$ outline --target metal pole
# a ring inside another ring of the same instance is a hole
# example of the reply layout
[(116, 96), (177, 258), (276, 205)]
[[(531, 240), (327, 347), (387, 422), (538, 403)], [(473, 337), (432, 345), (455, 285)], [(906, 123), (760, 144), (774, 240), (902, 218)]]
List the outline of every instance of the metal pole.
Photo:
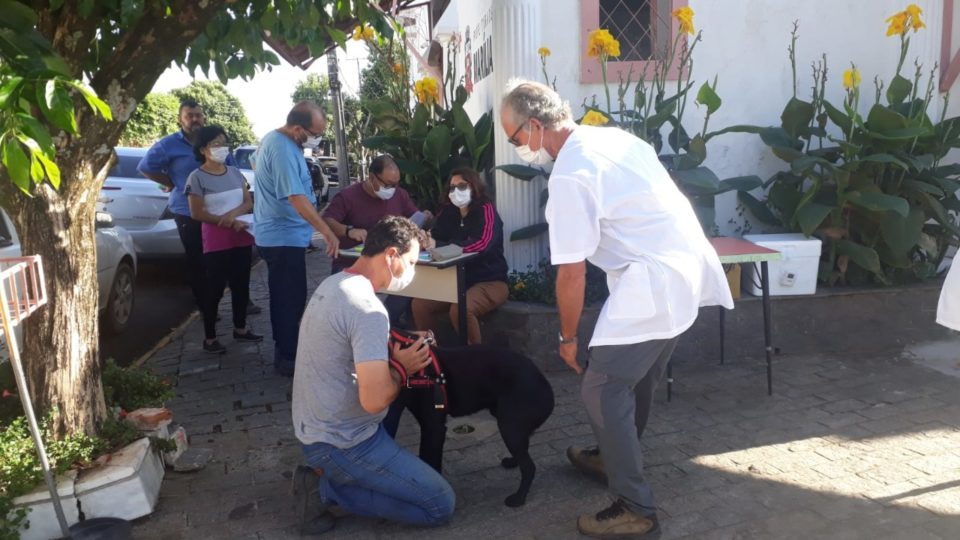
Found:
[[(0, 284), (0, 315), (3, 332), (6, 338), (12, 368), (23, 408), (41, 465), (43, 474), (63, 537), (70, 538), (69, 527), (60, 501), (55, 478), (52, 474), (41, 434), (34, 411), (19, 353), (19, 349), (8, 312), (9, 298), (6, 284)], [(14, 288), (12, 294), (16, 295), (18, 291)]]
[(338, 179), (342, 188), (350, 183), (349, 161), (347, 156), (346, 137), (345, 133), (340, 80), (336, 53), (336, 49), (332, 49), (327, 53), (328, 67), (328, 76), (335, 126), (337, 159), (338, 167)]

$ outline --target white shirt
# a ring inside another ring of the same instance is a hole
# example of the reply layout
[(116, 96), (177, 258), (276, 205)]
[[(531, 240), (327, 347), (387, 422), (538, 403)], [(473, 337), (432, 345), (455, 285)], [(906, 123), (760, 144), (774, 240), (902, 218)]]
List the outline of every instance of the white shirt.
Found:
[(960, 331), (960, 268), (960, 257), (955, 256), (948, 272), (942, 288), (939, 300), (936, 321), (940, 324), (954, 330)]
[(549, 199), (546, 207), (552, 263), (556, 265), (589, 261), (606, 272), (610, 295), (602, 310), (589, 346), (620, 345), (675, 337), (693, 325), (700, 306), (721, 305), (732, 310), (733, 302), (724, 272), (715, 251), (706, 238), (689, 202), (676, 186), (649, 144), (617, 128), (581, 126), (575, 129), (559, 152), (548, 183)]

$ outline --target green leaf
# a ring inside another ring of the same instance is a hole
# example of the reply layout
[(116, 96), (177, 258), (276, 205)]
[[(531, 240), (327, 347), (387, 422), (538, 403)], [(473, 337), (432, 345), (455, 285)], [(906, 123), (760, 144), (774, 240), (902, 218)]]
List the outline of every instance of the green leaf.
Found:
[(762, 186), (763, 182), (761, 178), (755, 175), (749, 175), (747, 176), (742, 176), (725, 179), (721, 181), (721, 187), (719, 193), (722, 193), (733, 190), (747, 192)]
[(922, 193), (926, 193), (938, 198), (942, 198), (945, 194), (943, 190), (931, 184), (924, 181), (907, 178), (903, 182), (903, 187), (909, 190)]
[(807, 134), (809, 127), (815, 116), (815, 110), (812, 104), (795, 98), (791, 98), (785, 108), (781, 115), (782, 128), (790, 135), (794, 137), (801, 137)]
[(845, 133), (850, 133), (850, 129), (853, 125), (853, 121), (839, 109), (831, 105), (829, 101), (824, 100), (823, 104), (823, 108), (827, 111), (827, 115), (830, 119), (830, 121), (837, 125), (838, 128)]
[(825, 168), (831, 170), (835, 169), (834, 165), (825, 159), (810, 155), (803, 155), (791, 162), (791, 172), (799, 176), (806, 176), (810, 174), (817, 165)]
[(516, 230), (511, 233), (510, 238), (511, 241), (517, 241), (535, 238), (545, 233), (549, 228), (547, 223), (544, 222), (521, 228)]
[(853, 191), (847, 194), (847, 200), (851, 203), (861, 208), (872, 211), (879, 212), (892, 211), (897, 213), (904, 217), (908, 216), (910, 209), (908, 201), (900, 197), (877, 192), (865, 192)]
[(70, 81), (70, 84), (79, 91), (90, 107), (108, 121), (112, 121), (112, 112), (109, 106), (99, 98), (92, 88), (79, 81)]
[(51, 160), (42, 152), (38, 152), (34, 154), (40, 161), (45, 169), (46, 175), (54, 189), (59, 189), (61, 182), (61, 173), (59, 168), (55, 162)]
[(877, 104), (872, 107), (867, 118), (866, 127), (870, 130), (882, 134), (893, 132), (907, 128), (907, 122), (905, 117), (887, 107)]
[(799, 208), (796, 212), (794, 217), (804, 235), (808, 237), (812, 235), (820, 226), (833, 209), (831, 207), (817, 203), (811, 202)]
[(700, 134), (698, 134), (691, 139), (688, 145), (688, 152), (690, 156), (694, 157), (697, 165), (701, 163), (706, 159), (707, 155), (706, 142)]
[(886, 92), (886, 96), (889, 104), (892, 105), (903, 103), (911, 93), (913, 85), (910, 81), (898, 74), (890, 82)]
[(6, 27), (16, 30), (32, 29), (37, 23), (37, 16), (30, 7), (20, 2), (9, 0), (0, 0), (0, 26)]
[(877, 252), (873, 249), (847, 240), (841, 239), (836, 242), (836, 250), (838, 255), (844, 255), (849, 256), (850, 260), (862, 268), (877, 275), (882, 276), (882, 270)]
[(327, 33), (329, 34), (331, 38), (340, 48), (346, 48), (347, 35), (346, 33), (332, 26), (326, 26)]
[(690, 193), (698, 195), (715, 194), (719, 191), (720, 187), (718, 177), (709, 168), (703, 167), (695, 167), (697, 168), (672, 171), (671, 175), (680, 186), (686, 190), (690, 190)]
[(428, 132), (428, 124), (430, 117), (430, 111), (422, 104), (417, 104), (414, 110), (414, 114), (410, 126), (410, 135), (413, 137), (425, 137)]
[(377, 136), (369, 137), (362, 140), (362, 144), (364, 147), (376, 150), (384, 150), (389, 151), (406, 145), (408, 139), (404, 137), (389, 136), (383, 135), (379, 135)]
[(743, 133), (756, 134), (758, 135), (768, 128), (758, 126), (746, 125), (734, 125), (720, 130), (708, 133), (704, 138), (707, 142), (714, 137), (729, 133)]
[(65, 89), (58, 85), (56, 80), (48, 80), (44, 86), (38, 88), (38, 105), (45, 117), (56, 126), (71, 134), (76, 134), (78, 128), (75, 116), (73, 102), (69, 94)]
[(912, 207), (907, 217), (891, 212), (880, 224), (880, 229), (884, 241), (895, 255), (907, 255), (919, 242), (926, 216), (924, 211), (918, 207)]
[(704, 82), (698, 92), (696, 99), (696, 103), (707, 106), (707, 114), (712, 114), (718, 110), (722, 104), (722, 100), (708, 82)]
[(12, 137), (7, 137), (4, 141), (2, 147), (2, 162), (14, 184), (25, 193), (29, 194), (30, 188), (30, 161), (17, 140)]
[(21, 84), (23, 81), (23, 77), (10, 77), (3, 80), (3, 84), (0, 84), (0, 109), (7, 109), (7, 102), (16, 96)]
[(768, 225), (782, 225), (781, 221), (772, 213), (768, 206), (746, 191), (741, 191), (737, 194), (739, 200), (747, 210), (751, 212), (755, 218)]
[(885, 164), (892, 164), (904, 170), (908, 170), (909, 166), (899, 159), (892, 155), (883, 153), (884, 154), (874, 154), (861, 158), (860, 161)]
[(457, 131), (463, 136), (466, 147), (471, 156), (475, 156), (477, 152), (477, 143), (473, 124), (464, 109), (460, 106), (455, 105), (452, 110), (453, 120)]
[(522, 180), (528, 181), (540, 176), (548, 176), (548, 173), (542, 169), (525, 165), (513, 164), (507, 164), (494, 167), (495, 170), (500, 170), (513, 177)]
[(409, 175), (416, 177), (422, 175), (428, 174), (430, 172), (430, 168), (419, 161), (400, 158), (394, 158), (394, 160), (402, 174)]
[(423, 154), (426, 160), (439, 166), (440, 163), (446, 161), (450, 154), (452, 141), (452, 136), (449, 128), (443, 125), (439, 125), (432, 128), (427, 135), (423, 145)]

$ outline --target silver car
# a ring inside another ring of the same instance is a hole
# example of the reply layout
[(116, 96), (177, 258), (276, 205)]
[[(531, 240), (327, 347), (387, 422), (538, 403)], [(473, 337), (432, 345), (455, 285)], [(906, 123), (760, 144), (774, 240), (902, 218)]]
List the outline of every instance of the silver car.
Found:
[[(96, 226), (97, 266), (97, 274), (99, 290), (98, 304), (101, 315), (102, 329), (109, 334), (118, 334), (128, 326), (134, 305), (135, 297), (135, 281), (137, 269), (137, 257), (131, 235), (123, 228), (115, 226), (109, 214), (98, 212)], [(12, 222), (6, 212), (0, 210), (0, 258), (21, 257), (22, 251), (18, 235)]]
[(136, 168), (142, 158), (147, 153), (147, 148), (128, 148), (116, 147), (117, 161), (106, 180), (101, 190), (100, 209), (112, 215), (115, 224), (127, 230), (133, 239), (137, 254), (142, 259), (181, 257), (184, 253), (173, 214), (169, 209), (168, 204), (169, 193), (163, 190), (161, 185), (145, 177)]

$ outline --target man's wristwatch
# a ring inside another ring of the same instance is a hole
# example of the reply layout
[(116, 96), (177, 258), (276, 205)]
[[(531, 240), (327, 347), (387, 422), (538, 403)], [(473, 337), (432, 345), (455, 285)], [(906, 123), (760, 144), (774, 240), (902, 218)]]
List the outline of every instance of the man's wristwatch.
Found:
[(568, 339), (565, 339), (561, 331), (559, 334), (558, 332), (559, 341), (560, 345), (565, 345), (570, 344), (577, 343), (577, 336), (574, 335), (574, 336)]
[(349, 237), (349, 232), (354, 229), (354, 227), (350, 225), (346, 225), (345, 236), (345, 237)]

